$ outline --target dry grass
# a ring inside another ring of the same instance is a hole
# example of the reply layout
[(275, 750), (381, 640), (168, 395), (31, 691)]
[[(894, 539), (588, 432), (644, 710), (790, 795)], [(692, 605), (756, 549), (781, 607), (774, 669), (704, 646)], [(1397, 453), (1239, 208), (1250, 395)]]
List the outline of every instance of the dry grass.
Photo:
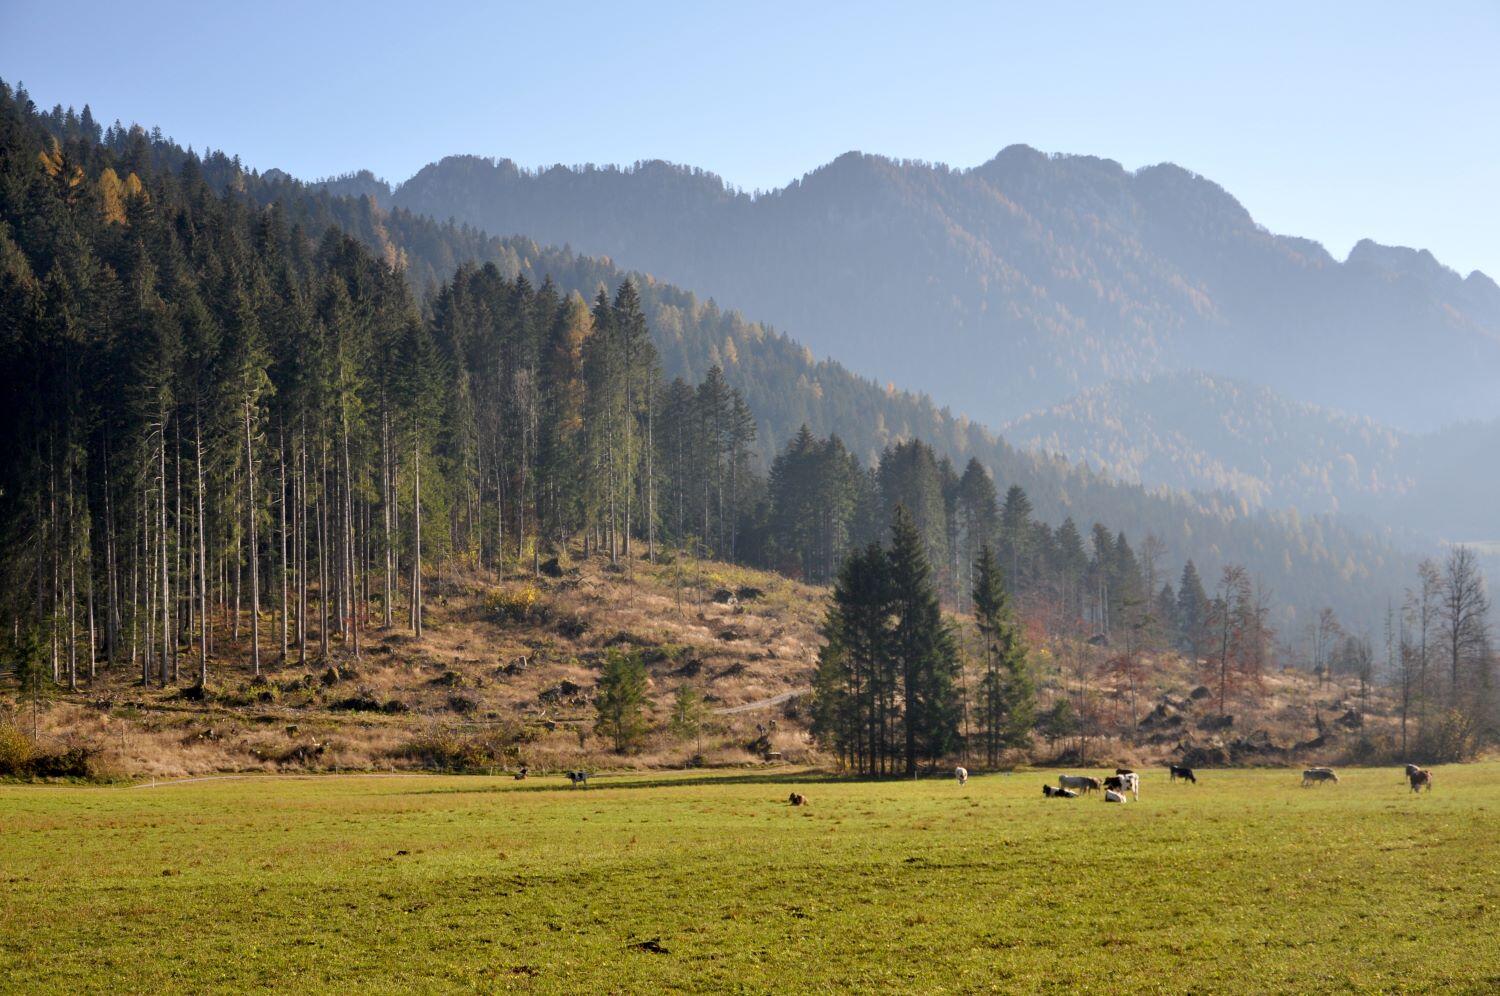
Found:
[[(360, 659), (335, 640), (329, 659), (268, 667), (265, 682), (253, 683), (245, 646), (225, 630), (215, 643), (232, 651), (211, 662), (210, 699), (194, 702), (175, 689), (141, 688), (137, 670), (126, 665), (103, 669), (96, 683), (74, 696), (56, 692), (33, 712), (33, 703), (0, 699), (0, 717), (29, 732), (34, 721), (44, 745), (98, 747), (100, 771), (107, 776), (167, 778), (222, 772), (297, 770), (384, 770), (424, 766), (434, 755), (412, 745), (507, 737), (513, 749), (489, 751), (490, 768), (525, 764), (537, 771), (575, 768), (732, 766), (764, 763), (752, 746), (764, 734), (786, 763), (819, 764), (798, 700), (748, 712), (720, 712), (810, 687), (827, 592), (768, 573), (707, 561), (629, 562), (618, 568), (599, 560), (562, 563), (556, 578), (445, 569), (440, 587), (431, 581), (426, 632), (417, 640), (402, 627), (364, 631)], [(1280, 748), (1315, 740), (1320, 718), (1327, 735), (1322, 745), (1300, 752), (1311, 761), (1370, 760), (1393, 748), (1396, 725), (1388, 700), (1372, 697), (1363, 730), (1343, 729), (1335, 720), (1359, 706), (1356, 685), (1292, 672), (1272, 674), (1228, 703), (1236, 723), (1225, 731), (1204, 731), (1199, 723), (1218, 712), (1216, 699), (1190, 697), (1206, 676), (1176, 656), (1149, 661), (1133, 697), (1137, 720), (1165, 701), (1180, 719), (1134, 736), (1130, 689), (1104, 674), (1105, 648), (1057, 642), (1035, 654), (1043, 707), (1063, 694), (1093, 712), (1088, 740), (1038, 745), (1033, 759), (1088, 757), (1141, 765), (1159, 763), (1183, 745), (1213, 749), (1253, 734)], [(648, 664), (652, 733), (635, 754), (621, 758), (593, 733), (592, 693), (604, 653), (615, 646), (640, 651)], [(666, 732), (669, 703), (683, 683), (695, 683), (712, 713), (700, 737), (683, 741)], [(1235, 764), (1286, 763), (1292, 756), (1276, 752), (1232, 757)], [(966, 681), (977, 688), (979, 669), (971, 664)], [(273, 620), (268, 614), (263, 627), (269, 644)]]
[[(39, 703), (0, 699), (0, 716), (29, 732), (34, 722), (41, 741), (98, 746), (102, 773), (162, 779), (219, 772), (411, 768), (426, 763), (414, 744), (489, 737), (502, 728), (515, 745), (509, 755), (495, 754), (495, 767), (525, 763), (535, 771), (583, 767), (668, 767), (762, 763), (747, 747), (757, 738), (756, 722), (781, 717), (775, 745), (789, 762), (817, 760), (800, 724), (787, 723), (780, 710), (710, 718), (700, 739), (683, 742), (665, 733), (668, 705), (682, 683), (696, 683), (711, 711), (806, 688), (815, 657), (825, 592), (774, 575), (716, 563), (629, 564), (621, 571), (595, 560), (562, 564), (562, 577), (493, 576), (473, 571), (445, 571), (441, 586), (431, 584), (424, 636), (416, 640), (402, 627), (364, 631), (360, 658), (335, 640), (328, 660), (267, 666), (264, 683), (254, 682), (244, 643), (210, 663), (210, 699), (200, 702), (183, 698), (177, 689), (142, 688), (136, 667), (102, 668), (96, 681), (78, 694), (55, 693)], [(621, 759), (592, 734), (592, 692), (605, 650), (615, 645), (640, 650), (648, 662), (653, 726), (658, 728), (636, 754)], [(715, 592), (749, 587), (763, 593), (745, 600), (715, 601)], [(235, 645), (227, 629), (215, 641), (221, 649)], [(192, 681), (190, 662), (184, 661), (183, 685)], [(525, 611), (511, 608), (522, 593)], [(270, 643), (270, 614), (262, 627)]]

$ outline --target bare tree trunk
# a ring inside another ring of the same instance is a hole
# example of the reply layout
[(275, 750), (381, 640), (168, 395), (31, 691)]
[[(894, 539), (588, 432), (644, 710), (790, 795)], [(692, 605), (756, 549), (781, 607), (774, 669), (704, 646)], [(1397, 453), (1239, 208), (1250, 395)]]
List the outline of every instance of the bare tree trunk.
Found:
[(197, 556), (200, 581), (198, 593), (199, 605), (200, 648), (199, 655), (199, 686), (206, 689), (208, 672), (209, 628), (208, 599), (207, 591), (209, 583), (208, 564), (206, 554), (206, 525), (204, 503), (203, 449), (200, 418), (195, 420), (195, 453), (196, 475)]
[(422, 636), (421, 527), (422, 518), (421, 510), (420, 445), (414, 450), (414, 506), (413, 531), (414, 537), (412, 571), (411, 618), (411, 629), (416, 636)]
[(175, 663), (175, 655), (172, 641), (167, 520), (166, 469), (165, 456), (166, 414), (163, 410), (159, 442), (159, 461), (160, 479), (159, 500), (160, 580), (162, 643), (162, 664), (160, 677), (163, 688), (168, 682), (170, 665)]
[(278, 630), (280, 649), (280, 661), (284, 665), (288, 657), (289, 607), (288, 552), (287, 480), (284, 429), (278, 428), (279, 501), (280, 523), (280, 561), (279, 565), (280, 587)]
[(354, 508), (352, 489), (352, 467), (349, 449), (347, 417), (343, 426), (344, 501), (345, 541), (348, 599), (350, 614), (350, 631), (353, 652), (356, 660), (360, 658), (359, 627), (359, 594), (356, 567)]
[(252, 662), (255, 675), (261, 676), (259, 613), (259, 585), (258, 564), (259, 558), (256, 513), (255, 466), (250, 401), (247, 399), (244, 405), (244, 421), (247, 468), (247, 481), (246, 498), (248, 523)]

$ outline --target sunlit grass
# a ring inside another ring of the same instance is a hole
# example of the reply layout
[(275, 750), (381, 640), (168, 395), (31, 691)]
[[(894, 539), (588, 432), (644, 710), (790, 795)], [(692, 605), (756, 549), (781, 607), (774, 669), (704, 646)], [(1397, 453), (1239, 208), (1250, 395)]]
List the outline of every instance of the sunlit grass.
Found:
[[(1411, 796), (1396, 770), (1342, 771), (1342, 784), (1302, 790), (1297, 771), (1204, 772), (1200, 786), (1166, 784), (1165, 773), (1148, 772), (1139, 805), (1041, 799), (1042, 773), (912, 782), (850, 782), (791, 775), (617, 775), (575, 792), (563, 781), (409, 776), (254, 778), (136, 788), (0, 786), (0, 988), (20, 991), (270, 989), (508, 989), (596, 991), (878, 989), (905, 991), (1047, 988), (1279, 991), (1441, 988), (1493, 992), (1500, 984), (1500, 763), (1441, 769), (1431, 795)], [(785, 805), (793, 787), (810, 797), (806, 808)]]

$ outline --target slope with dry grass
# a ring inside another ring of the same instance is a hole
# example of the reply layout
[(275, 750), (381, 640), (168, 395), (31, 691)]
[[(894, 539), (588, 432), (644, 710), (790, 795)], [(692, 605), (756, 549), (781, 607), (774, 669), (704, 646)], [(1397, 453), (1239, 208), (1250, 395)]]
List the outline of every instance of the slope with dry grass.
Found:
[[(40, 746), (83, 745), (96, 750), (99, 770), (125, 776), (169, 777), (231, 771), (307, 768), (338, 770), (419, 767), (478, 769), (747, 763), (776, 750), (788, 761), (812, 757), (796, 695), (807, 688), (815, 657), (825, 592), (774, 575), (719, 563), (682, 559), (665, 563), (588, 561), (554, 564), (539, 577), (448, 570), (429, 583), (427, 624), (420, 639), (402, 627), (364, 632), (360, 656), (336, 641), (327, 659), (273, 664), (257, 680), (242, 655), (211, 661), (209, 694), (198, 698), (192, 689), (141, 687), (138, 669), (127, 664), (103, 669), (80, 694), (4, 701), (12, 724), (29, 733), (35, 724)], [(639, 652), (648, 667), (651, 732), (641, 750), (628, 758), (608, 757), (605, 742), (593, 735), (593, 691), (602, 662), (612, 647)], [(677, 739), (666, 732), (669, 703), (684, 682), (699, 689), (707, 714), (702, 737)], [(231, 646), (227, 631), (216, 644)]]
[[(823, 763), (809, 735), (805, 696), (815, 668), (827, 591), (749, 568), (687, 558), (613, 563), (600, 559), (547, 563), (539, 576), (519, 572), (503, 577), (449, 567), (429, 580), (428, 623), (419, 639), (402, 627), (365, 631), (357, 659), (350, 646), (334, 641), (328, 658), (272, 665), (256, 679), (239, 642), (226, 629), (215, 644), (240, 650), (211, 662), (209, 689), (142, 687), (133, 665), (106, 666), (80, 694), (0, 700), (0, 724), (32, 732), (40, 750), (88, 752), (94, 769), (107, 775), (158, 778), (260, 770), (501, 770), (751, 764), (772, 760)], [(1065, 696), (1083, 721), (1080, 730), (1006, 756), (1003, 763), (1162, 763), (1169, 759), (1205, 766), (1387, 760), (1400, 751), (1394, 708), (1388, 696), (1296, 671), (1275, 672), (1232, 696), (1223, 712), (1205, 682), (1208, 669), (1172, 655), (1143, 659), (1134, 689), (1109, 671), (1110, 649), (1054, 639), (1034, 653), (1042, 710)], [(618, 756), (593, 732), (595, 687), (606, 655), (615, 649), (638, 653), (647, 666), (649, 733), (636, 753)], [(674, 736), (668, 723), (672, 700), (685, 683), (699, 690), (707, 714), (698, 734)], [(966, 687), (978, 688), (977, 665), (970, 664)]]

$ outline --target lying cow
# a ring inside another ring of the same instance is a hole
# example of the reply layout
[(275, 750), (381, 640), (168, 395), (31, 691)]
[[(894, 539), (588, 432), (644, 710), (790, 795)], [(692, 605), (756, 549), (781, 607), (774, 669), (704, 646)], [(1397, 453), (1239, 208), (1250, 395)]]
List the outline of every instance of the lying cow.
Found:
[(955, 776), (958, 783), (961, 786), (965, 785), (969, 776), (967, 770), (962, 766), (955, 767)]
[(1111, 790), (1104, 791), (1104, 801), (1108, 803), (1123, 803), (1127, 802), (1126, 797), (1121, 793)]
[(1415, 793), (1425, 788), (1429, 793), (1432, 786), (1433, 776), (1430, 770), (1418, 768), (1413, 772), (1409, 772), (1410, 790)]
[(801, 793), (793, 791), (790, 794), (788, 801), (791, 806), (802, 806), (807, 802), (806, 797)]
[(1089, 776), (1060, 775), (1059, 780), (1059, 788), (1072, 789), (1086, 793), (1099, 790), (1101, 786), (1100, 779)]
[(1304, 770), (1303, 775), (1302, 786), (1305, 787), (1331, 781), (1336, 784), (1340, 781), (1336, 774), (1331, 768), (1323, 767), (1317, 767)]
[(1174, 782), (1180, 778), (1185, 780), (1191, 783), (1196, 784), (1195, 774), (1191, 768), (1183, 766), (1169, 765), (1170, 781)]
[(1051, 798), (1065, 798), (1070, 799), (1077, 798), (1077, 793), (1069, 789), (1052, 787), (1050, 784), (1044, 784), (1043, 789), (1044, 797)]

